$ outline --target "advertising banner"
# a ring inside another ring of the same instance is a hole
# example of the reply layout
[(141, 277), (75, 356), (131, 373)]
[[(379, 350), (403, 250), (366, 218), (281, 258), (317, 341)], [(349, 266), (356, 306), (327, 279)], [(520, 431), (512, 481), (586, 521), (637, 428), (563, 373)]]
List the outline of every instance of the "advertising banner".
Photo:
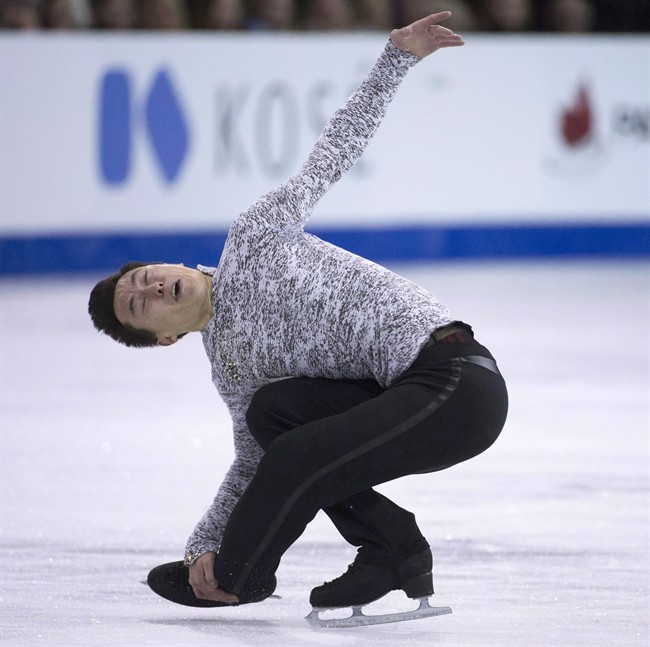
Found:
[[(0, 40), (0, 211), (3, 240), (76, 234), (115, 234), (209, 231), (224, 233), (232, 219), (251, 202), (298, 170), (329, 116), (364, 77), (385, 44), (384, 36), (364, 34), (335, 35), (129, 34), (4, 34)], [(410, 71), (362, 161), (319, 203), (310, 226), (337, 230), (396, 227), (503, 226), (647, 224), (650, 207), (650, 45), (645, 37), (510, 37), (469, 36), (466, 47), (439, 52)]]

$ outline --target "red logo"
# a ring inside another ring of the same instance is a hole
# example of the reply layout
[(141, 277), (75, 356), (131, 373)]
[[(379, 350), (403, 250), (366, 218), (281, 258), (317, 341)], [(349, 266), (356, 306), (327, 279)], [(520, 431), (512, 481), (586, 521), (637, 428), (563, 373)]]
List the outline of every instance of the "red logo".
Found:
[(573, 104), (561, 112), (561, 132), (564, 143), (568, 146), (573, 148), (581, 146), (589, 142), (592, 136), (593, 122), (593, 112), (591, 100), (587, 89), (585, 85), (580, 85)]

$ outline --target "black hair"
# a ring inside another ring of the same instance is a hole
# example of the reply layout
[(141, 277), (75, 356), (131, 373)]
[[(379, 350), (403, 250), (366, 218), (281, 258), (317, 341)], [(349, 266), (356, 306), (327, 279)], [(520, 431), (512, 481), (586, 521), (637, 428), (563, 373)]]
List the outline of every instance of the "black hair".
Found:
[(88, 307), (89, 314), (96, 329), (108, 335), (118, 342), (130, 347), (153, 347), (158, 345), (158, 340), (154, 333), (141, 329), (137, 329), (121, 323), (116, 316), (114, 308), (114, 297), (117, 283), (124, 274), (136, 268), (159, 263), (145, 263), (134, 261), (130, 261), (121, 266), (117, 272), (97, 283), (91, 292)]

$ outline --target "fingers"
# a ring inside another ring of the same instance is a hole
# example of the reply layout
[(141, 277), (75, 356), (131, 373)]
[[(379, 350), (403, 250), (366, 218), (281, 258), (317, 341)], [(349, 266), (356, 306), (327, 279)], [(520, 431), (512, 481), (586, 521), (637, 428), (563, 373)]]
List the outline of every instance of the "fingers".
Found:
[(444, 12), (435, 13), (420, 19), (412, 23), (409, 27), (416, 31), (423, 31), (426, 29), (436, 25), (440, 22), (447, 19), (451, 16), (451, 11), (442, 11)]
[(237, 596), (218, 587), (218, 584), (208, 584), (206, 580), (203, 582), (198, 582), (192, 585), (195, 596), (200, 599), (222, 602), (228, 604), (236, 604), (240, 601)]
[(453, 35), (454, 33), (453, 31), (443, 26), (437, 25), (430, 25), (428, 28), (428, 32), (432, 35)]
[(438, 25), (431, 25), (428, 29), (429, 34), (434, 40), (437, 46), (441, 48), (444, 47), (459, 46), (464, 44), (463, 38), (449, 29)]
[(450, 11), (444, 11), (429, 15), (425, 20), (431, 24), (436, 24), (442, 21), (448, 19), (452, 15)]
[(392, 44), (397, 48), (421, 58), (425, 57), (442, 48), (465, 45), (462, 37), (456, 34), (452, 30), (437, 24), (451, 16), (451, 12), (445, 11), (432, 14), (400, 29), (393, 30), (390, 36)]
[(209, 600), (231, 604), (237, 604), (239, 600), (237, 596), (220, 588), (214, 574), (214, 569), (215, 553), (206, 553), (197, 559), (195, 563), (190, 566), (189, 573), (189, 581), (196, 597), (200, 599)]
[(210, 591), (218, 589), (218, 583), (214, 575), (214, 559), (210, 559), (204, 561), (201, 565), (201, 582), (205, 590)]
[(449, 18), (453, 14), (449, 11), (444, 11), (432, 14), (431, 14), (412, 23), (412, 26), (415, 27), (421, 25), (435, 25)]
[(227, 604), (236, 604), (240, 601), (237, 596), (222, 589), (217, 588), (201, 596), (196, 595), (202, 599), (220, 602)]

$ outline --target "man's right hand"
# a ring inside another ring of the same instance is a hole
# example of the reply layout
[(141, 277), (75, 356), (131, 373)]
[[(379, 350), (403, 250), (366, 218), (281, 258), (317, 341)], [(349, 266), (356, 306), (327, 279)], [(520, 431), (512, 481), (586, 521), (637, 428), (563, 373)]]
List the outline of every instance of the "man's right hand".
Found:
[(214, 574), (214, 568), (216, 553), (212, 552), (206, 552), (195, 560), (189, 567), (189, 581), (196, 597), (200, 599), (210, 600), (230, 604), (237, 604), (239, 600), (237, 596), (220, 588)]

